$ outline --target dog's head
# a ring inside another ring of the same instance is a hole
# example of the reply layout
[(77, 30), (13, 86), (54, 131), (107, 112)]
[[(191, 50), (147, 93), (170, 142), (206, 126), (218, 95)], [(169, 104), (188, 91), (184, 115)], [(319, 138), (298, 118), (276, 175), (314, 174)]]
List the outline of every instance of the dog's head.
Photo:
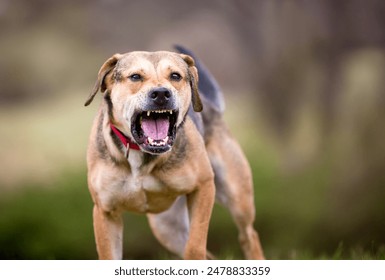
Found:
[(94, 89), (86, 101), (85, 106), (89, 105), (99, 90), (104, 93), (104, 98), (108, 106), (110, 121), (119, 128), (129, 137), (140, 146), (143, 151), (154, 154), (159, 154), (171, 150), (175, 140), (178, 129), (187, 113), (191, 103), (196, 112), (202, 111), (202, 104), (197, 89), (198, 74), (192, 58), (188, 55), (162, 51), (163, 52), (132, 52), (124, 54), (116, 54), (107, 60), (100, 69)]

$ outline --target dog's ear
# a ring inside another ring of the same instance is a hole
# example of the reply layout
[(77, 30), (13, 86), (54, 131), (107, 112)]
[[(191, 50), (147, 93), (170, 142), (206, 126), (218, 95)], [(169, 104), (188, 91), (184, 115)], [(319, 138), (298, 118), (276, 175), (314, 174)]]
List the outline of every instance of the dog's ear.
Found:
[(96, 94), (98, 93), (99, 89), (103, 92), (106, 90), (105, 78), (111, 71), (116, 65), (118, 61), (122, 56), (123, 55), (117, 53), (108, 59), (101, 67), (98, 73), (97, 81), (96, 82), (94, 88), (86, 101), (84, 105), (87, 106), (92, 102)]
[(184, 54), (180, 54), (180, 55), (184, 61), (185, 61), (188, 66), (188, 68), (189, 80), (192, 92), (192, 103), (194, 111), (199, 112), (201, 112), (203, 109), (202, 101), (201, 101), (198, 90), (198, 73), (194, 60), (191, 56)]

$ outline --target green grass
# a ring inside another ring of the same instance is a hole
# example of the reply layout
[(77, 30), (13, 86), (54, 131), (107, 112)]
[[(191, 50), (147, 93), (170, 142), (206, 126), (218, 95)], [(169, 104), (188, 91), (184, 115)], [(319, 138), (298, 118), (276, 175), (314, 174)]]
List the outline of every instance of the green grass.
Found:
[(5, 259), (87, 259), (96, 257), (93, 247), (91, 200), (87, 192), (86, 180), (83, 173), (64, 172), (60, 178), (53, 182), (54, 187), (29, 184), (23, 187), (23, 191), (7, 195), (2, 197), (0, 207), (2, 215), (0, 217), (0, 258)]
[[(75, 172), (65, 171), (52, 183), (53, 187), (48, 185), (25, 184), (22, 191), (8, 193), (0, 198), (0, 259), (97, 259), (94, 241), (92, 225), (92, 203), (86, 184), (85, 170)], [(307, 221), (307, 217), (299, 218), (298, 229), (290, 229), (283, 233), (273, 232), (283, 230), (278, 219), (286, 216), (278, 211), (270, 215), (266, 214), (268, 210), (261, 211), (266, 205), (258, 206), (262, 221), (255, 223), (259, 229), (267, 258), (272, 259), (385, 259), (385, 246), (373, 243), (368, 246), (350, 246), (341, 241), (331, 250), (324, 251), (305, 243), (298, 242), (297, 238), (289, 235), (300, 233), (307, 226), (300, 224)], [(159, 245), (152, 235), (145, 217), (141, 215), (126, 214), (125, 218), (124, 257), (128, 259), (164, 259), (175, 258)], [(208, 248), (220, 259), (243, 259), (238, 243), (236, 229), (227, 210), (220, 206), (215, 206), (210, 228)], [(290, 239), (297, 240), (295, 246), (290, 247)], [(266, 198), (275, 203), (275, 198), (270, 194)], [(293, 223), (294, 219), (284, 224)], [(283, 204), (280, 198), (277, 203)]]

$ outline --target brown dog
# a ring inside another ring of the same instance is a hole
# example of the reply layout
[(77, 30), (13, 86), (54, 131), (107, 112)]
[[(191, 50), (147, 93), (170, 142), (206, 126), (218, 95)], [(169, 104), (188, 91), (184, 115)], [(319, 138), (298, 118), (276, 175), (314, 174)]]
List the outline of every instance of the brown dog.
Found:
[(221, 117), (223, 110), (223, 98), (215, 82), (205, 68), (197, 61), (200, 77), (199, 88), (201, 96), (198, 92), (198, 72), (191, 53), (179, 46), (180, 51), (191, 55), (168, 52), (134, 52), (123, 54), (116, 54), (107, 60), (100, 69), (95, 87), (85, 104), (89, 106), (99, 89), (104, 93), (104, 98), (94, 122), (91, 132), (87, 157), (89, 189), (94, 202), (93, 216), (95, 236), (99, 259), (122, 259), (123, 226), (122, 211), (130, 211), (147, 214), (153, 233), (161, 243), (172, 252), (186, 259), (205, 259), (208, 255), (206, 250), (207, 236), (210, 218), (215, 198), (229, 209), (239, 230), (239, 239), (246, 257), (250, 259), (262, 259), (263, 255), (258, 236), (253, 227), (254, 215), (253, 190), (250, 168), (238, 144), (230, 135)]

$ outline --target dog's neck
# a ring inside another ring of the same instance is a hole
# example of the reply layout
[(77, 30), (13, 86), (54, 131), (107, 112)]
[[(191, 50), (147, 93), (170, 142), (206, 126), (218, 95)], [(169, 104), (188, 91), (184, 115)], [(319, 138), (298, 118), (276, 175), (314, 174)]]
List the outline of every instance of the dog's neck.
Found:
[(127, 157), (130, 149), (136, 150), (140, 150), (140, 148), (137, 144), (132, 142), (130, 138), (125, 135), (110, 122), (110, 128), (119, 139), (122, 143), (126, 149), (126, 159)]

